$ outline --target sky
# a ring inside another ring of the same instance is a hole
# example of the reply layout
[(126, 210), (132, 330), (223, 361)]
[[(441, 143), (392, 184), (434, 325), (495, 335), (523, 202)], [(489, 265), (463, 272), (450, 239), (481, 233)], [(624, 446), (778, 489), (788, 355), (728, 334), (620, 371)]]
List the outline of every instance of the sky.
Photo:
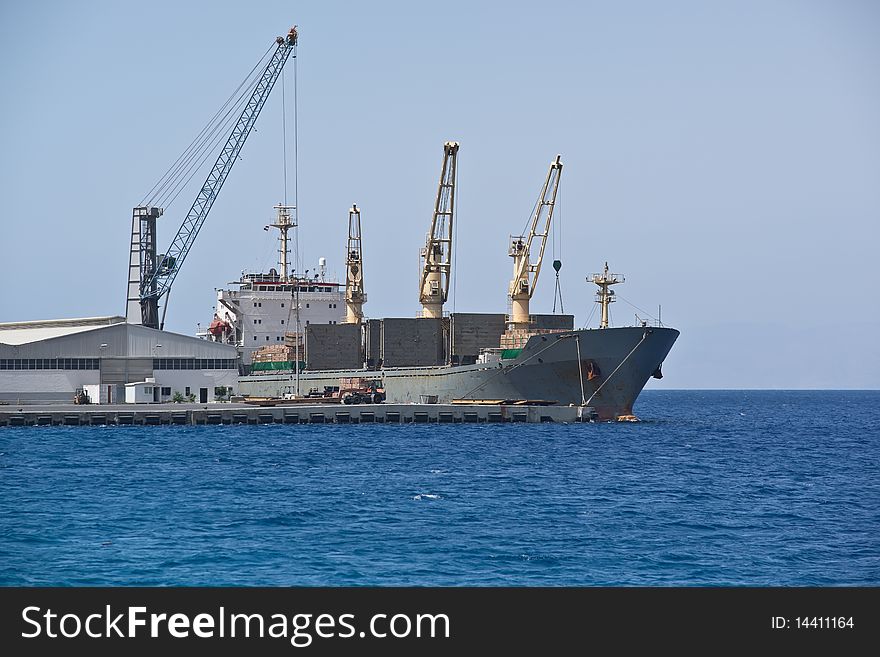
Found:
[[(549, 259), (560, 258), (564, 307), (580, 326), (598, 322), (589, 274), (608, 264), (626, 277), (611, 315), (615, 326), (657, 317), (682, 332), (653, 388), (879, 388), (880, 355), (877, 256), (880, 230), (880, 3), (867, 1), (481, 2), (167, 2), (33, 2), (0, 4), (0, 83), (2, 90), (0, 321), (124, 314), (131, 210), (135, 207), (273, 42), (295, 23), (300, 34), (296, 65), (297, 190), (303, 270), (326, 256), (331, 274), (342, 275), (349, 206), (356, 202), (362, 211), (367, 316), (412, 317), (418, 313), (418, 253), (430, 224), (445, 140), (459, 140), (455, 264), (449, 311), (504, 312), (512, 265), (506, 243), (526, 222), (557, 152), (564, 164)], [(263, 228), (284, 196), (283, 127), (287, 121), (288, 201), (293, 195), (294, 66), (286, 65), (284, 106), (276, 86), (172, 288), (165, 329), (191, 334), (211, 320), (216, 291), (247, 271), (273, 267), (277, 242)], [(159, 219), (159, 250), (171, 242), (204, 176)], [(544, 268), (532, 302), (532, 312), (552, 311), (554, 271)]]

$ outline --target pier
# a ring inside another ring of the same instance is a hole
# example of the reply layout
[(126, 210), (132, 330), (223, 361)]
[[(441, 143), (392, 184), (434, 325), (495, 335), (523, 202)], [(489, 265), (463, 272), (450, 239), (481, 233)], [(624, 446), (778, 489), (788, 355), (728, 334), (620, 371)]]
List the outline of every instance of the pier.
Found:
[(239, 403), (218, 403), (214, 404), (72, 405), (0, 405), (0, 426), (84, 426), (107, 425), (121, 426), (267, 424), (350, 424), (373, 423), (399, 424), (418, 423), (566, 423), (595, 421), (596, 415), (592, 408), (576, 406), (538, 406), (495, 404), (375, 404), (352, 405), (332, 404), (299, 404), (267, 406)]

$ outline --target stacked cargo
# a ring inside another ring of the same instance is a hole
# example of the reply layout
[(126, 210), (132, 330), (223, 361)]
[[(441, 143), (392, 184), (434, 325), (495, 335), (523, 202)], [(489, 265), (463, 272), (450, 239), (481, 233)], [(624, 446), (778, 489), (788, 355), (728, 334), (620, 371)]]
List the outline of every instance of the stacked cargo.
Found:
[[(294, 370), (297, 352), (297, 346), (289, 344), (276, 344), (274, 345), (267, 345), (256, 350), (252, 354), (252, 359), (251, 370), (254, 372), (269, 372), (281, 370)], [(302, 357), (304, 352), (301, 346), (299, 350), (301, 370), (305, 368), (305, 363)]]

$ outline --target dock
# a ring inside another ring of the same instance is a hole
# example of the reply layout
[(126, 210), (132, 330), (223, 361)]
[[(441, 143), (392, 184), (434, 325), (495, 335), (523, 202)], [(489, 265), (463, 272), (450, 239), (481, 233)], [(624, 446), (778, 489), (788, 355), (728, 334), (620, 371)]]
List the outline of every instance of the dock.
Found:
[(268, 407), (231, 403), (199, 404), (171, 404), (71, 405), (64, 404), (26, 405), (0, 405), (0, 426), (84, 426), (107, 425), (119, 426), (269, 424), (361, 424), (374, 423), (397, 424), (422, 423), (570, 423), (596, 421), (596, 413), (591, 407), (573, 406), (537, 406), (494, 404), (371, 404), (353, 405), (303, 404), (279, 405)]

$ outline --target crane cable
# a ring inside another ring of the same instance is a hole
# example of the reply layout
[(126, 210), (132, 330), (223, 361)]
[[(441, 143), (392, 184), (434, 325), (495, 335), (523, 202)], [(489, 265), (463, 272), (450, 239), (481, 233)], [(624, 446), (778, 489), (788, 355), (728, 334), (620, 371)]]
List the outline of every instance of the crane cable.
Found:
[[(560, 189), (558, 195), (558, 202), (557, 221), (551, 224), (553, 265), (556, 275), (553, 306), (553, 313), (556, 313), (556, 301), (558, 296), (560, 308), (560, 312), (564, 314), (564, 306), (560, 278), (560, 271), (562, 266), (561, 253), (564, 243), (562, 239), (562, 220), (563, 216), (562, 197), (562, 190)], [(559, 244), (557, 253), (557, 240)], [(557, 229), (558, 231), (558, 241), (557, 238)]]
[(193, 177), (197, 174), (208, 159), (216, 155), (218, 148), (228, 136), (230, 129), (234, 124), (259, 82), (260, 76), (255, 76), (243, 90), (240, 96), (226, 111), (223, 116), (203, 138), (197, 146), (187, 157), (179, 168), (179, 173), (163, 196), (156, 201), (161, 205), (167, 205), (173, 202)]
[(182, 178), (186, 178), (188, 172), (192, 167), (193, 160), (199, 158), (199, 153), (209, 144), (209, 152), (216, 148), (217, 142), (216, 134), (222, 128), (229, 125), (234, 117), (235, 111), (241, 107), (248, 96), (252, 92), (259, 80), (258, 69), (268, 61), (267, 55), (270, 47), (226, 101), (172, 166), (154, 187), (148, 195), (151, 202), (158, 200), (163, 192), (167, 192), (169, 188), (173, 189)]
[[(182, 153), (142, 199), (141, 204), (158, 205), (174, 200), (179, 192), (179, 188), (187, 183), (204, 162), (216, 148), (219, 141), (217, 134), (220, 129), (231, 122), (235, 117), (235, 109), (239, 108), (252, 92), (261, 77), (255, 73), (266, 63), (275, 44), (271, 45), (232, 93)], [(207, 155), (201, 155), (207, 147)]]

